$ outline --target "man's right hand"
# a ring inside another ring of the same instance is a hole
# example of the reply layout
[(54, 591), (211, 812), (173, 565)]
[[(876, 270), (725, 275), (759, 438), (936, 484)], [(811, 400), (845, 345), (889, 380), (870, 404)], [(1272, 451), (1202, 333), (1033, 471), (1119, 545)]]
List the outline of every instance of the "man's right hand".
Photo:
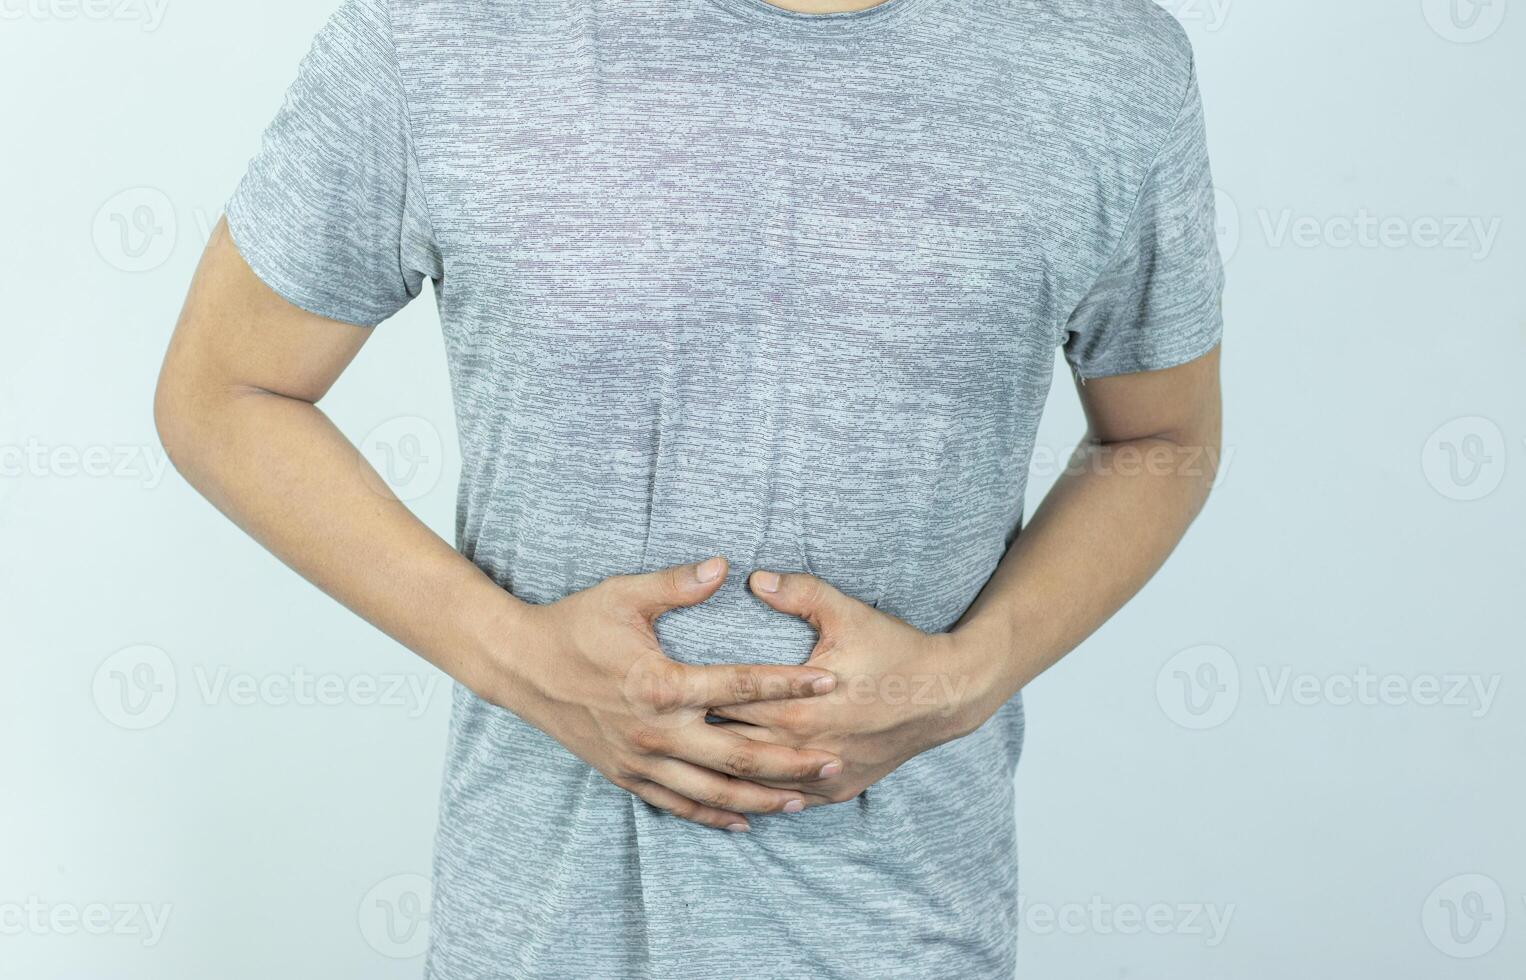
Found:
[(497, 691), (481, 692), (548, 734), (615, 784), (656, 807), (699, 824), (736, 831), (748, 830), (745, 813), (796, 812), (805, 805), (801, 793), (760, 784), (770, 782), (798, 783), (830, 778), (841, 771), (842, 761), (830, 753), (785, 747), (743, 737), (705, 721), (709, 709), (762, 701), (808, 698), (833, 691), (837, 677), (818, 667), (740, 665), (688, 666), (669, 659), (662, 653), (653, 624), (670, 609), (698, 604), (713, 595), (725, 579), (726, 560), (714, 559), (637, 575), (617, 576), (551, 604), (523, 606), (520, 622), (498, 667)]
[(155, 416), (164, 445), (185, 479), (282, 560), (389, 635), (489, 701), (514, 710), (614, 781), (656, 806), (711, 826), (746, 828), (744, 813), (786, 810), (804, 794), (759, 785), (772, 780), (797, 785), (840, 761), (830, 754), (763, 744), (704, 722), (707, 707), (812, 695), (812, 680), (836, 680), (822, 667), (688, 667), (664, 658), (651, 625), (666, 610), (703, 601), (721, 587), (726, 563), (713, 558), (702, 577), (694, 566), (614, 579), (548, 606), (529, 606), (514, 597), (411, 513), (316, 405), (373, 332), (319, 316), (293, 305), (263, 283), (239, 254), (223, 220), (209, 242), (164, 365), (155, 400)]

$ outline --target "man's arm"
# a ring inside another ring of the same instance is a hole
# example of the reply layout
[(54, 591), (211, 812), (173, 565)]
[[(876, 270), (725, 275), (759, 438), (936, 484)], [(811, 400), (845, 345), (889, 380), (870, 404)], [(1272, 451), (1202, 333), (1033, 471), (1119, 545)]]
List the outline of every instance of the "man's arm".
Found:
[[(912, 757), (978, 728), (1020, 689), (1080, 643), (1134, 595), (1166, 559), (1204, 503), (1214, 479), (1221, 433), (1217, 349), (1189, 364), (1161, 371), (1092, 379), (1079, 389), (1090, 431), (1067, 470), (1009, 550), (978, 598), (950, 633), (930, 635), (846, 595), (810, 574), (757, 571), (749, 578), (753, 592), (771, 607), (807, 620), (820, 634), (809, 663), (831, 670), (841, 679), (838, 692), (818, 700), (726, 707), (714, 711), (734, 734), (796, 746), (809, 745), (841, 755), (846, 766), (839, 777), (801, 788), (813, 806), (848, 801)], [(920, 688), (930, 696), (890, 702), (875, 692), (903, 689), (908, 681), (935, 677), (944, 682)]]
[(541, 728), (618, 785), (677, 815), (714, 826), (745, 830), (744, 813), (795, 809), (802, 794), (768, 787), (735, 776), (810, 783), (839, 761), (828, 753), (757, 743), (704, 722), (709, 707), (760, 699), (810, 697), (832, 688), (836, 678), (816, 667), (683, 666), (663, 657), (651, 625), (664, 611), (708, 599), (725, 578), (721, 559), (642, 575), (620, 576), (546, 607), (518, 601), (424, 525), (400, 502), (366, 460), (316, 406), (370, 335), (371, 330), (318, 317), (289, 304), (255, 276), (220, 223), (200, 264), (163, 367), (155, 402), (155, 417), (166, 449), (184, 477), (230, 518), (305, 578), (479, 695)]
[[(953, 632), (957, 658), (977, 681), (969, 703), (961, 707), (967, 728), (984, 721), (1007, 699), (1063, 657), (1117, 612), (1164, 563), (1205, 503), (1213, 483), (1222, 440), (1218, 347), (1208, 354), (1182, 366), (1160, 371), (1091, 379), (1078, 387), (1090, 431), (1066, 470), (1007, 553), (987, 586)], [(1000, 665), (994, 673), (979, 666), (982, 662)]]

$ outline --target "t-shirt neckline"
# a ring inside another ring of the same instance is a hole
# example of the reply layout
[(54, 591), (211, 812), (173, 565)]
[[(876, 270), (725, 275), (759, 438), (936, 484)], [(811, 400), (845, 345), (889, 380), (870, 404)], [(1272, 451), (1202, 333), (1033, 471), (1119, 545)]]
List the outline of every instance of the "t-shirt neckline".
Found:
[(863, 9), (828, 13), (813, 13), (791, 10), (766, 0), (713, 0), (713, 2), (759, 21), (771, 23), (779, 27), (833, 34), (845, 31), (862, 30), (893, 22), (930, 0), (883, 0), (879, 3)]

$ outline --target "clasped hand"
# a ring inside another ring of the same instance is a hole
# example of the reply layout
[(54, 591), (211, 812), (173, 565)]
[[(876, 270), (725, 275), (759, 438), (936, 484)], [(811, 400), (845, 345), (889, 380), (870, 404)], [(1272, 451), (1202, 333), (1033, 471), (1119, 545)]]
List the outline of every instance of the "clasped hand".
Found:
[(504, 656), (486, 695), (546, 732), (616, 785), (685, 820), (734, 831), (749, 830), (746, 814), (785, 812), (851, 800), (910, 758), (966, 732), (965, 677), (954, 671), (954, 640), (950, 634), (927, 634), (808, 575), (755, 571), (749, 579), (753, 594), (776, 610), (802, 618), (817, 631), (818, 641), (805, 665), (796, 666), (747, 665), (689, 666), (666, 658), (657, 640), (654, 623), (665, 612), (709, 599), (725, 579), (725, 559), (713, 558), (703, 563), (614, 578), (545, 606), (527, 606), (513, 656)]

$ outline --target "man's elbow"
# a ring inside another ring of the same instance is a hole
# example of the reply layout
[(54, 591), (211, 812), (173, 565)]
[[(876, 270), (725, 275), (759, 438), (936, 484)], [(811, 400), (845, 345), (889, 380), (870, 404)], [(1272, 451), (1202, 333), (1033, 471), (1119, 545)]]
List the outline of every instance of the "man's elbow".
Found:
[(181, 464), (182, 428), (184, 424), (180, 396), (176, 389), (173, 376), (167, 368), (160, 373), (153, 397), (153, 419), (158, 438), (172, 464), (179, 468)]
[(1206, 504), (1218, 482), (1224, 462), (1224, 454), (1221, 427), (1216, 417), (1213, 425), (1196, 440), (1194, 445), (1186, 446), (1190, 461), (1195, 458), (1195, 464), (1188, 475), (1195, 478), (1197, 492), (1193, 514), (1194, 520)]
[(171, 355), (161, 369), (153, 397), (153, 418), (158, 437), (171, 463), (183, 474), (188, 463), (192, 462), (209, 436), (204, 399), (198, 392), (203, 388), (191, 373)]

